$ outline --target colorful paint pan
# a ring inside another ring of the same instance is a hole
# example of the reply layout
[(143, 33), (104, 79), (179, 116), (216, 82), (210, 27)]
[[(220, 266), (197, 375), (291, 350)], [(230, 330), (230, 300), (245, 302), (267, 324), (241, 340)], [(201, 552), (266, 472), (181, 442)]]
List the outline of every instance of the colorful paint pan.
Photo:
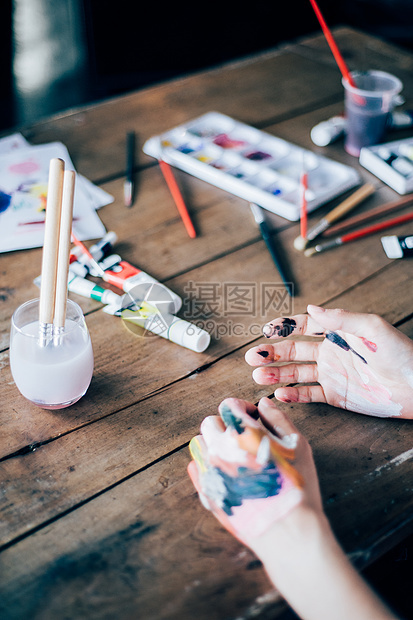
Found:
[(146, 141), (143, 147), (145, 153), (158, 159), (165, 159), (168, 163), (229, 192), (249, 202), (255, 203), (290, 220), (300, 219), (301, 200), (300, 183), (304, 162), (308, 173), (307, 212), (310, 212), (360, 183), (360, 176), (355, 169), (307, 150), (217, 112), (211, 112)]

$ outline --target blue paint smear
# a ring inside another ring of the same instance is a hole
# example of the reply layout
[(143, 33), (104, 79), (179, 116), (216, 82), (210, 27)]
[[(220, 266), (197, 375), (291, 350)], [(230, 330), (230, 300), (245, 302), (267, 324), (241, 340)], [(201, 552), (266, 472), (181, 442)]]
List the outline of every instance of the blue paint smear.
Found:
[(12, 195), (7, 194), (0, 190), (0, 213), (6, 211), (9, 206), (10, 206), (12, 198)]
[(238, 434), (242, 434), (244, 431), (243, 423), (242, 419), (236, 416), (227, 405), (224, 405), (221, 410), (220, 414), (226, 426), (234, 429)]
[(282, 487), (281, 480), (278, 469), (274, 464), (271, 463), (263, 468), (261, 472), (256, 472), (244, 467), (238, 468), (238, 475), (235, 477), (231, 477), (219, 468), (214, 468), (223, 480), (226, 491), (226, 495), (223, 501), (223, 509), (226, 514), (233, 515), (232, 508), (235, 506), (241, 506), (244, 500), (249, 499), (261, 499), (278, 495)]

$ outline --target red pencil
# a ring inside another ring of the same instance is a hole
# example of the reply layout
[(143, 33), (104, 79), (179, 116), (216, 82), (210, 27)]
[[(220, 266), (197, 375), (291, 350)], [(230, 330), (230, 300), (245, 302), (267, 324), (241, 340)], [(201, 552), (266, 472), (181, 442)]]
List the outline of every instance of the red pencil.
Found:
[(343, 76), (352, 87), (356, 87), (356, 85), (350, 74), (345, 62), (339, 50), (331, 32), (325, 21), (323, 16), (315, 0), (310, 0), (310, 2), (316, 15), (328, 43), (339, 68)]
[(379, 231), (384, 230), (402, 223), (413, 220), (413, 212), (406, 214), (358, 230), (338, 237), (331, 241), (319, 244), (303, 252), (307, 256), (312, 256), (313, 254), (321, 252), (369, 235)]
[(159, 160), (159, 165), (172, 196), (189, 236), (192, 238), (196, 238), (196, 232), (187, 209), (176, 181), (169, 164), (162, 160)]

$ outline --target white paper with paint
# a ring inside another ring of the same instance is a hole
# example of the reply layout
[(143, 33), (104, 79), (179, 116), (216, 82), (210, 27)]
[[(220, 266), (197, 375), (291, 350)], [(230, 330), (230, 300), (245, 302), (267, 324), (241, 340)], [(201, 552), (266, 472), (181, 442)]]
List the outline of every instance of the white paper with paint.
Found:
[[(44, 218), (50, 160), (57, 157), (64, 160), (66, 169), (75, 170), (67, 149), (61, 142), (55, 142), (31, 147), (19, 133), (0, 141), (0, 252), (39, 247), (43, 246), (44, 230)], [(113, 201), (113, 197), (84, 177), (78, 174), (74, 200), (73, 229), (77, 237), (82, 240), (100, 238), (106, 233), (105, 228), (98, 215), (96, 209)]]

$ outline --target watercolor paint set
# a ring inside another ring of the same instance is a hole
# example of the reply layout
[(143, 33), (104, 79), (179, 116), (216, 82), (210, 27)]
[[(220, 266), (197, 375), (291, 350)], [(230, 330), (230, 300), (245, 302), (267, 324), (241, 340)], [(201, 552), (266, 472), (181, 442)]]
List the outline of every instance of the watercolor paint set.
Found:
[(413, 191), (413, 137), (408, 138), (369, 147), (363, 147), (360, 153), (359, 160), (360, 164), (393, 189), (400, 194), (406, 194)]
[(310, 151), (217, 112), (210, 112), (187, 123), (147, 140), (143, 146), (143, 152), (165, 162), (250, 202), (254, 203), (291, 221), (299, 220), (302, 197), (301, 180), (304, 170), (307, 174), (308, 182), (306, 193), (307, 211), (310, 212), (360, 183), (360, 178), (355, 169)]

